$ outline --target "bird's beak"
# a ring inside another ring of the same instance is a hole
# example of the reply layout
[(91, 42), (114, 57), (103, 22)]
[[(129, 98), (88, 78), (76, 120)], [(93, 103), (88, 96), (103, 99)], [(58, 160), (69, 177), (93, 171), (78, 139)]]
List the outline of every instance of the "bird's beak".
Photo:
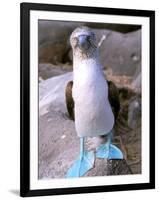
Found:
[(81, 50), (84, 51), (88, 50), (90, 45), (89, 43), (88, 36), (86, 35), (80, 35), (78, 38), (78, 45)]

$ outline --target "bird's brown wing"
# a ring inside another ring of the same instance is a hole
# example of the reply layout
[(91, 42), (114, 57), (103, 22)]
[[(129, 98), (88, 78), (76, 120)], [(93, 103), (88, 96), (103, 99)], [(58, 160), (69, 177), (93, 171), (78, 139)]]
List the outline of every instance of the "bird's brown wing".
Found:
[[(113, 82), (109, 81), (108, 82), (108, 95), (109, 101), (111, 105), (113, 113), (115, 117), (115, 121), (117, 119), (120, 108), (119, 92), (118, 89)], [(69, 116), (73, 121), (74, 119), (74, 101), (72, 95), (73, 80), (72, 82), (71, 80), (69, 83), (68, 81), (65, 92), (66, 100), (66, 104), (69, 115)]]
[(74, 119), (74, 101), (72, 95), (72, 93), (73, 81), (70, 81), (69, 83), (68, 81), (65, 92), (66, 100), (66, 104), (69, 115), (69, 116), (73, 121)]
[(120, 109), (120, 102), (119, 95), (119, 91), (115, 84), (111, 81), (107, 81), (108, 83), (108, 98), (111, 105), (111, 106), (115, 119), (116, 120), (118, 116)]

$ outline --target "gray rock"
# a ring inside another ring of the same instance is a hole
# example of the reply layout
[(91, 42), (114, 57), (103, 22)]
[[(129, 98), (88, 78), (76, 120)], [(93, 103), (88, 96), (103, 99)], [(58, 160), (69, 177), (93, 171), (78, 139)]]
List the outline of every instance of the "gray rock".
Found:
[(66, 108), (65, 99), (65, 91), (66, 85), (71, 79), (72, 81), (72, 72), (68, 72), (68, 73), (48, 79), (39, 83), (39, 114), (40, 116), (45, 114), (45, 113), (49, 112), (50, 109), (57, 111), (59, 111), (65, 113), (67, 112)]
[(128, 112), (128, 122), (129, 128), (130, 126), (133, 130), (134, 129), (139, 125), (141, 124), (141, 99), (139, 98), (137, 98), (133, 100), (129, 103)]
[[(43, 21), (39, 21), (39, 63), (51, 63), (57, 65), (60, 63), (67, 63), (72, 64), (72, 53), (69, 40), (71, 32), (77, 27), (82, 25), (86, 25), (93, 28), (93, 31), (96, 33), (98, 42), (101, 43), (101, 38), (105, 38), (102, 43), (100, 47), (100, 51), (101, 61), (104, 67), (108, 69), (108, 67), (112, 69), (114, 75), (126, 75), (133, 76), (137, 73), (141, 71), (141, 29), (140, 31), (139, 27), (133, 29), (129, 28), (134, 26), (126, 25), (116, 25), (104, 24), (106, 25), (101, 24), (89, 23), (63, 22), (51, 21), (47, 21), (41, 20)], [(126, 32), (125, 34), (111, 30), (118, 30), (119, 27), (124, 30), (128, 29), (121, 32)], [(129, 30), (137, 30), (135, 29), (139, 29), (139, 30), (132, 32), (127, 31)]]
[(138, 92), (136, 93), (141, 93), (141, 72), (139, 72), (136, 76), (132, 77), (134, 78), (131, 84), (132, 87), (134, 91)]
[(97, 34), (99, 38), (99, 34), (104, 35), (106, 35), (106, 39), (103, 42), (100, 48), (101, 61), (103, 65), (105, 68), (109, 68), (113, 71), (113, 75), (121, 75), (134, 76), (137, 70), (141, 72), (141, 31), (131, 32), (133, 33), (123, 34), (119, 33), (110, 31), (109, 32), (104, 30), (105, 31), (100, 31), (102, 32)]
[(62, 65), (60, 66), (54, 65), (50, 63), (40, 63), (39, 66), (38, 70), (39, 72), (39, 78), (40, 76), (43, 80), (56, 76), (61, 75), (67, 72), (72, 71), (72, 70), (71, 66), (62, 66)]
[[(39, 83), (39, 179), (64, 178), (69, 168), (77, 158), (79, 154), (79, 139), (76, 133), (74, 122), (70, 120), (66, 109), (65, 98), (65, 87), (68, 81), (72, 80), (72, 72), (70, 72), (65, 74), (57, 76), (44, 80)], [(130, 174), (132, 173), (125, 160), (121, 161), (108, 161), (104, 159), (96, 159), (94, 167), (84, 176), (104, 176), (109, 175)], [(140, 130), (136, 129), (123, 133), (124, 128), (123, 122), (119, 125), (120, 121), (119, 119), (118, 124), (116, 131), (122, 130), (122, 137), (124, 134), (125, 140), (123, 141), (127, 141), (126, 145), (128, 149), (128, 155), (127, 155), (129, 163), (134, 162), (139, 158), (140, 159), (141, 154), (140, 149)], [(133, 128), (137, 126), (139, 120), (140, 122), (139, 109), (140, 107), (136, 106), (136, 98), (130, 102), (130, 106), (128, 107), (129, 125)], [(86, 140), (86, 148), (89, 150), (93, 150), (95, 151), (98, 144), (97, 138), (93, 137)], [(141, 164), (140, 160), (139, 161), (133, 170), (136, 173), (140, 173)], [(115, 144), (119, 146), (122, 150), (125, 156), (126, 155), (124, 150), (120, 143), (120, 140), (117, 139), (119, 136), (115, 140)], [(125, 101), (129, 98), (125, 97)], [(138, 148), (136, 148), (136, 144), (138, 144)]]
[[(77, 136), (74, 125), (74, 122), (68, 119), (68, 117), (64, 115), (60, 112), (54, 112), (56, 111), (47, 113), (40, 117), (39, 122), (40, 126), (39, 131), (39, 179), (61, 178), (65, 178), (66, 174), (68, 170), (79, 156), (79, 139)], [(105, 159), (95, 159), (95, 163), (93, 168), (84, 175), (87, 176), (102, 176), (111, 175), (128, 174), (132, 174), (131, 170), (128, 166), (125, 160), (120, 161), (116, 160), (112, 161), (112, 160), (109, 161)], [(89, 139), (89, 145), (91, 145), (91, 139)]]
[(77, 27), (82, 26), (87, 26), (94, 29), (106, 29), (116, 31), (118, 31), (122, 33), (126, 33), (134, 31), (141, 29), (141, 26), (128, 25), (116, 24), (96, 23), (82, 22), (78, 22), (56, 21), (39, 20), (38, 26), (39, 30), (39, 43), (40, 45), (46, 42), (51, 41), (63, 41), (67, 40), (68, 35)]

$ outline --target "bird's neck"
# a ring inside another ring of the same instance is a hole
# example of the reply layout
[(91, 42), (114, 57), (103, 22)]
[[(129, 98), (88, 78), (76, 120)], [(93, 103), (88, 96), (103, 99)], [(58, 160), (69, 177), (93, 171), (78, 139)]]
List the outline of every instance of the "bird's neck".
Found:
[(87, 68), (89, 71), (89, 68), (99, 68), (99, 66), (101, 66), (98, 53), (97, 51), (92, 54), (88, 56), (83, 54), (83, 55), (78, 54), (74, 54), (73, 57), (73, 66), (74, 70), (79, 70), (83, 67)]
[(98, 57), (93, 57), (85, 59), (80, 59), (76, 57), (74, 57), (73, 64), (73, 77), (74, 81), (78, 83), (79, 85), (79, 81), (82, 84), (86, 82), (92, 82), (92, 81), (97, 78), (95, 77), (99, 77), (103, 76), (102, 66), (101, 65)]
[(73, 63), (74, 69), (80, 68), (80, 66), (87, 65), (89, 68), (89, 65), (95, 65), (99, 64), (99, 59), (97, 58), (92, 57), (94, 58), (80, 59), (77, 57), (76, 59), (76, 56), (73, 60)]

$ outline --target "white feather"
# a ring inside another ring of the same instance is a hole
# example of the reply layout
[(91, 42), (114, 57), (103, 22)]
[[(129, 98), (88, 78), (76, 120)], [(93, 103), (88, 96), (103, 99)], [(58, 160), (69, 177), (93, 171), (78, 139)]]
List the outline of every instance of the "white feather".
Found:
[(82, 60), (78, 59), (74, 59), (74, 67), (73, 78), (74, 82), (73, 87), (73, 97), (75, 104), (75, 125), (77, 133), (79, 137), (93, 136), (103, 135), (107, 134), (113, 127), (114, 123), (114, 116), (110, 104), (108, 100), (108, 86), (103, 74), (101, 66), (97, 58), (91, 59), (84, 59)]

